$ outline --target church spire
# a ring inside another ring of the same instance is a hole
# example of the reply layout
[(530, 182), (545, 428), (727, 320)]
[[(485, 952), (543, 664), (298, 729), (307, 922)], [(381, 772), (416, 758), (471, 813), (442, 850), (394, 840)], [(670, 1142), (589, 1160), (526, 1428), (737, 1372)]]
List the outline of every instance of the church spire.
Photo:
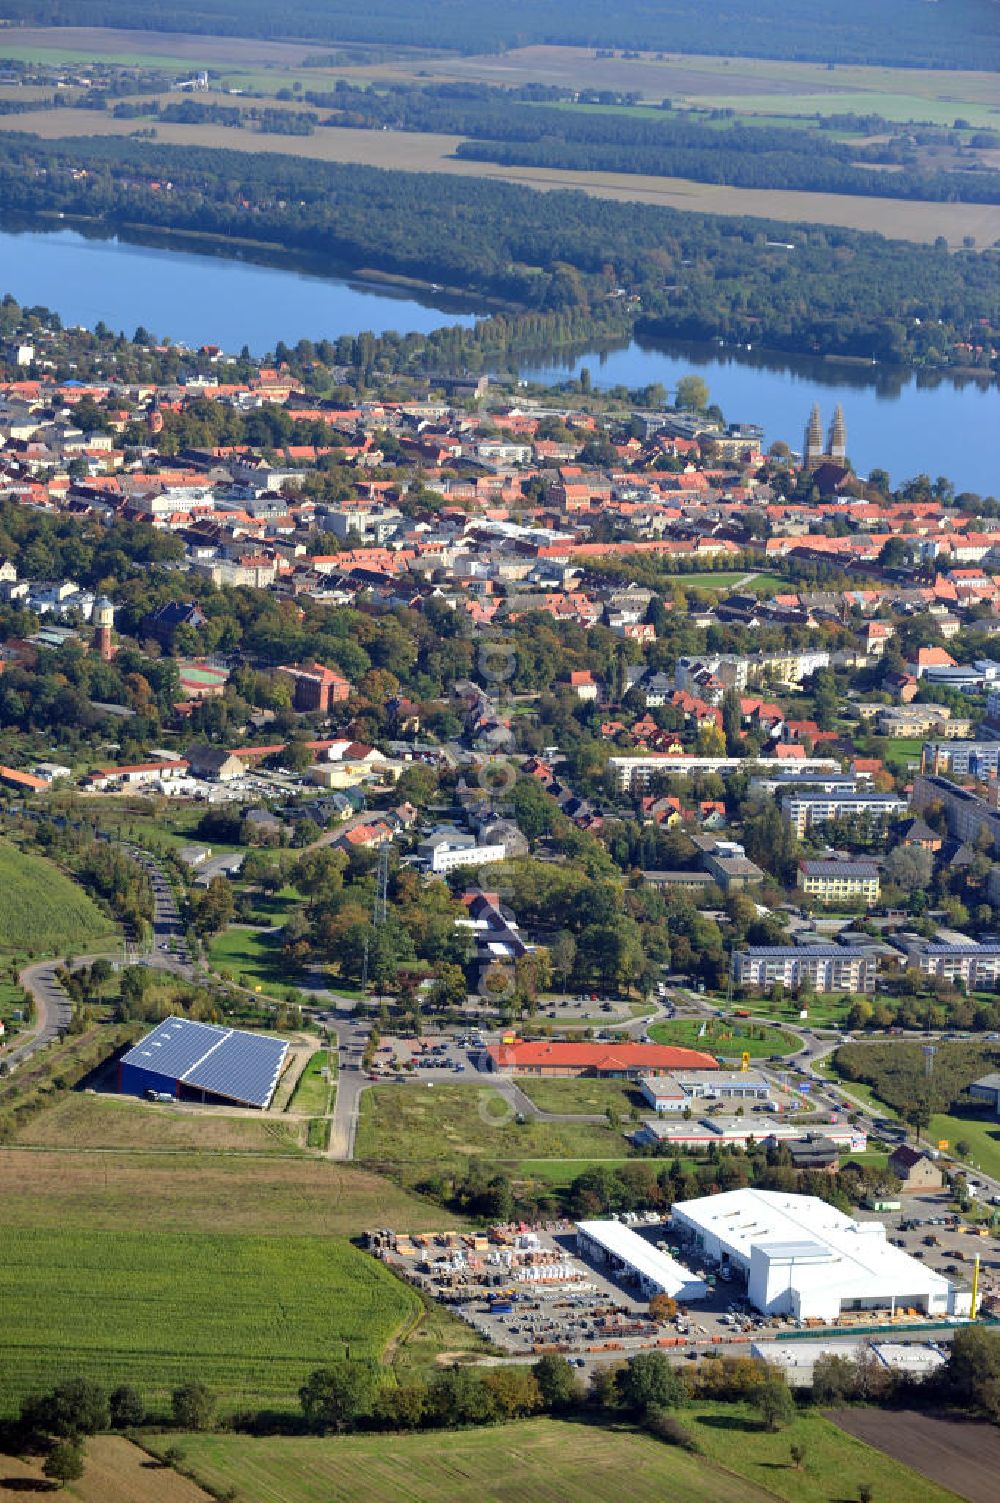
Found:
[(804, 465), (808, 468), (818, 463), (823, 456), (823, 447), (822, 426), (819, 406), (818, 403), (813, 405), (809, 422), (805, 432), (803, 459)]
[(841, 405), (837, 403), (829, 433), (827, 453), (834, 463), (843, 465), (846, 459), (847, 442), (846, 425)]

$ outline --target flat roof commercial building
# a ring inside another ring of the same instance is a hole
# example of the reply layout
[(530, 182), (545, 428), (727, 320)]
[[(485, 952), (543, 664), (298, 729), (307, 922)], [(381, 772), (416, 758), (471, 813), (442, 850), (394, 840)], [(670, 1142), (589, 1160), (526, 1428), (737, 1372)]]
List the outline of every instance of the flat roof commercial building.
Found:
[(123, 1056), (118, 1067), (118, 1090), (124, 1094), (143, 1096), (153, 1092), (183, 1100), (236, 1104), (267, 1110), (288, 1056), (288, 1043), (271, 1037), (198, 1022), (174, 1016), (163, 1021)]
[(673, 1114), (661, 1113), (657, 1118), (645, 1120), (632, 1137), (638, 1146), (669, 1145), (678, 1149), (706, 1150), (722, 1145), (746, 1148), (750, 1143), (804, 1145), (818, 1132), (840, 1152), (864, 1152), (867, 1146), (867, 1137), (864, 1131), (849, 1124), (823, 1124), (816, 1126), (775, 1121), (774, 1116), (728, 1117), (714, 1116), (691, 1120), (679, 1120)]
[(769, 1094), (768, 1082), (758, 1071), (716, 1071), (705, 1073), (698, 1071), (679, 1071), (642, 1077), (639, 1083), (645, 1100), (659, 1113), (684, 1109), (694, 1101), (707, 1099), (767, 1101)]
[(745, 1188), (674, 1205), (671, 1224), (677, 1233), (692, 1240), (701, 1255), (727, 1265), (746, 1279), (749, 1301), (762, 1313), (835, 1323), (845, 1312), (890, 1312), (910, 1308), (932, 1316), (961, 1316), (971, 1313), (971, 1293), (891, 1244), (880, 1221), (857, 1221), (816, 1197)]
[(637, 1079), (643, 1075), (680, 1069), (715, 1070), (718, 1063), (713, 1055), (687, 1048), (661, 1045), (649, 1045), (628, 1041), (611, 1044), (596, 1042), (568, 1042), (540, 1040), (531, 1042), (519, 1041), (488, 1046), (488, 1069), (502, 1073), (560, 1077), (598, 1076)]
[(631, 1282), (636, 1283), (644, 1296), (648, 1298), (662, 1292), (683, 1304), (705, 1298), (708, 1292), (707, 1284), (670, 1256), (656, 1248), (630, 1228), (617, 1221), (584, 1221), (576, 1225), (577, 1253)]

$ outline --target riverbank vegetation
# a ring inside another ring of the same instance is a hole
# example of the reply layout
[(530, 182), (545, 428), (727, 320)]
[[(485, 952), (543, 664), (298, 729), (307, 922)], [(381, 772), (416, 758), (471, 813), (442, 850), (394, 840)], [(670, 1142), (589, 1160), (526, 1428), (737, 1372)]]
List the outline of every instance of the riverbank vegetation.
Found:
[(574, 314), (580, 333), (591, 318), (604, 322), (609, 305), (646, 334), (753, 344), (784, 351), (847, 355), (904, 365), (969, 364), (969, 337), (1000, 325), (1000, 285), (996, 253), (910, 245), (859, 232), (685, 213), (589, 198), (581, 193), (538, 193), (519, 186), (323, 164), (278, 156), (166, 147), (145, 141), (106, 138), (45, 142), (8, 136), (0, 145), (0, 207), (8, 212), (59, 213), (95, 220), (110, 228), (139, 225), (212, 234), (228, 241), (245, 238), (496, 298), (512, 307), (547, 314)]

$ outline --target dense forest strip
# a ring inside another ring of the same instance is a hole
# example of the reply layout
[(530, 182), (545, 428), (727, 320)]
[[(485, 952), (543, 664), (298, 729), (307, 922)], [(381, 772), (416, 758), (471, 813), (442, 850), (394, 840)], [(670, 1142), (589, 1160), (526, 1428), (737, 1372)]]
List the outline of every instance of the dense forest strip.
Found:
[[(713, 184), (948, 202), (1000, 203), (1000, 172), (982, 169), (974, 154), (976, 148), (1000, 145), (1000, 133), (978, 132), (967, 141), (954, 135), (964, 159), (959, 170), (922, 170), (912, 132), (898, 131), (888, 140), (870, 144), (839, 140), (829, 131), (699, 120), (665, 111), (661, 121), (637, 114), (572, 111), (550, 107), (565, 90), (525, 87), (515, 91), (452, 83), (371, 89), (340, 82), (330, 91), (305, 91), (308, 104), (333, 110), (321, 123), (352, 128), (390, 129), (472, 137), (456, 149), (464, 159), (572, 170), (677, 177)], [(190, 100), (179, 106), (189, 119), (211, 119), (220, 106)]]
[(686, 148), (628, 145), (599, 145), (547, 138), (532, 142), (471, 140), (458, 145), (456, 155), (466, 160), (591, 172), (606, 172), (681, 178), (703, 183), (757, 189), (775, 189), (934, 202), (1000, 203), (1000, 171), (928, 172), (913, 170), (887, 171), (840, 161), (823, 153), (777, 150), (761, 154), (744, 154), (736, 141), (726, 143), (728, 152), (705, 146)]
[(1000, 330), (1000, 254), (915, 245), (842, 229), (696, 214), (563, 192), (540, 194), (513, 184), (322, 163), (280, 155), (164, 146), (142, 140), (111, 138), (47, 142), (12, 134), (0, 138), (0, 211), (84, 215), (108, 226), (147, 226), (274, 243), (287, 249), (487, 295), (516, 310), (585, 314), (624, 299), (651, 331), (686, 338), (721, 338), (791, 352), (852, 355), (905, 365), (968, 365), (971, 344), (988, 350)]
[(946, 4), (916, 4), (911, 0), (842, 0), (834, 6), (817, 7), (813, 0), (651, 0), (580, 0), (556, 6), (532, 0), (510, 0), (501, 7), (484, 0), (370, 0), (361, 7), (352, 0), (296, 0), (295, 6), (277, 9), (266, 0), (155, 0), (137, 8), (126, 0), (5, 0), (4, 15), (11, 21), (36, 25), (110, 27), (219, 35), (421, 47), (468, 53), (493, 52), (536, 43), (761, 57), (839, 63), (883, 63), (896, 66), (1000, 70), (1000, 33), (992, 0), (951, 0)]

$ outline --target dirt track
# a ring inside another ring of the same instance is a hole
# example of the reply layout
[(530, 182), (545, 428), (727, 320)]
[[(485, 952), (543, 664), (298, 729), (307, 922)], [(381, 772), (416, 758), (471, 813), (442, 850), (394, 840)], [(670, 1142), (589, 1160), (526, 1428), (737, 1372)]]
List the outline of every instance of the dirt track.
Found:
[(907, 1411), (893, 1412), (870, 1409), (852, 1409), (828, 1413), (827, 1417), (854, 1437), (906, 1464), (914, 1470), (972, 1503), (995, 1503), (1000, 1491), (1000, 1430), (987, 1423)]

